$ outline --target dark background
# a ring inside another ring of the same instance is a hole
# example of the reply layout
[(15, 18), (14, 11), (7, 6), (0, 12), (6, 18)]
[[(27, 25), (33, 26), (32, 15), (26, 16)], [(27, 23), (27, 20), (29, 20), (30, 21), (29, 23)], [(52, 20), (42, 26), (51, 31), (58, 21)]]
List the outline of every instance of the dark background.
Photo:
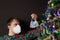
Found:
[[(34, 12), (38, 14), (40, 20), (41, 19), (43, 18), (42, 13), (44, 13), (47, 7), (47, 1), (49, 0), (1, 0), (0, 3), (0, 35), (3, 35), (7, 33), (7, 27), (6, 23), (7, 19), (9, 19), (11, 17), (17, 17), (21, 19), (19, 20), (23, 20), (21, 22), (22, 24), (20, 25), (24, 25), (22, 27), (23, 33), (25, 30), (25, 33), (27, 29), (28, 31), (28, 25), (25, 25), (28, 23), (26, 22), (30, 20), (30, 16), (32, 12)], [(25, 28), (25, 29), (24, 30), (24, 28)]]

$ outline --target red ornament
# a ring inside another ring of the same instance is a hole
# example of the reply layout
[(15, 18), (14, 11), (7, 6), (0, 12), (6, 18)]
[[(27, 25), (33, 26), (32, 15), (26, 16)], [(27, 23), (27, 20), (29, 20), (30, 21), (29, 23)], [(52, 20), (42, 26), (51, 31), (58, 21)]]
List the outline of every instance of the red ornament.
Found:
[(7, 38), (6, 38), (5, 40), (11, 40)]
[(30, 30), (28, 33), (30, 36), (32, 34)]
[(23, 34), (21, 36), (24, 40), (25, 35)]
[(60, 9), (60, 6), (59, 6), (55, 9), (58, 10)]
[(19, 35), (15, 35), (16, 38), (19, 38)]

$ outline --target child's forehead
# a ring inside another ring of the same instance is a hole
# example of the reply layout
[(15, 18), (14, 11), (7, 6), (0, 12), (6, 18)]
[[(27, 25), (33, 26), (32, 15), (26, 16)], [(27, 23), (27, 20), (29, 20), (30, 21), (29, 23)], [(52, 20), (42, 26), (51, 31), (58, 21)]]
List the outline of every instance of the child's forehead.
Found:
[(19, 22), (19, 20), (17, 19), (13, 19), (13, 21), (15, 21)]
[(35, 13), (31, 14), (31, 16), (36, 15), (38, 14), (33, 14)]
[(11, 22), (16, 23), (20, 23), (17, 19), (13, 19), (13, 21)]

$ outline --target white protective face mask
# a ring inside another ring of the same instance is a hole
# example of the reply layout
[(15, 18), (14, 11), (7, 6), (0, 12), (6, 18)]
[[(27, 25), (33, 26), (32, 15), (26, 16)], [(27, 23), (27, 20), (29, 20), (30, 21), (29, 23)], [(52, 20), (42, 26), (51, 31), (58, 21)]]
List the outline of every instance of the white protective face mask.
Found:
[(38, 23), (35, 19), (35, 21), (31, 21), (30, 26), (30, 28), (34, 28), (38, 27)]
[(18, 25), (13, 28), (13, 31), (15, 34), (19, 34), (21, 31), (21, 27), (22, 26)]

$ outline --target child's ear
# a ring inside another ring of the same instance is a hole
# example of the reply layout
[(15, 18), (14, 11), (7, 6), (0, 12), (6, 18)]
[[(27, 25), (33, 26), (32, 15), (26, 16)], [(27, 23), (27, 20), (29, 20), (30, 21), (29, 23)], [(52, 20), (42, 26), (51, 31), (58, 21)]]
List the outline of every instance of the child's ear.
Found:
[(8, 29), (10, 29), (10, 25), (9, 24)]
[(31, 16), (32, 18), (32, 13)]

